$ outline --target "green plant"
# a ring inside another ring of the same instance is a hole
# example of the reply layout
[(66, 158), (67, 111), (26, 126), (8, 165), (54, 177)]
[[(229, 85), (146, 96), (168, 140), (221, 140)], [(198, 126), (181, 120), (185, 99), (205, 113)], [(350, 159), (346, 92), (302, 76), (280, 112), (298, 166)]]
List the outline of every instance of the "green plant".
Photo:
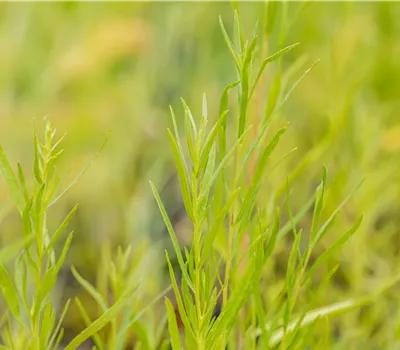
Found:
[[(105, 243), (102, 248), (97, 282), (93, 284), (72, 266), (72, 273), (85, 292), (95, 301), (97, 308), (94, 313), (82, 297), (76, 296), (74, 303), (86, 328), (63, 346), (63, 321), (69, 309), (70, 301), (60, 308), (57, 300), (56, 285), (72, 239), (72, 232), (64, 240), (63, 235), (77, 210), (75, 205), (53, 234), (48, 227), (50, 209), (86, 171), (93, 159), (63, 191), (63, 177), (59, 178), (55, 166), (60, 154), (54, 128), (47, 119), (44, 124), (43, 141), (34, 133), (34, 166), (27, 182), (20, 163), (15, 174), (0, 146), (0, 170), (10, 189), (11, 198), (21, 217), (22, 233), (18, 239), (0, 250), (0, 286), (8, 309), (0, 319), (2, 330), (1, 349), (51, 349), (61, 347), (71, 350), (80, 347), (90, 337), (96, 349), (168, 349), (211, 349), (323, 348), (347, 339), (335, 339), (331, 317), (371, 304), (380, 309), (380, 295), (396, 283), (400, 277), (386, 278), (379, 275), (375, 286), (362, 289), (366, 256), (370, 258), (363, 219), (354, 208), (353, 196), (362, 183), (347, 171), (343, 175), (356, 185), (337, 206), (337, 197), (348, 188), (338, 181), (330, 183), (324, 167), (320, 184), (310, 198), (306, 198), (296, 212), (292, 214), (293, 201), (298, 199), (293, 193), (294, 186), (309, 187), (313, 180), (301, 182), (301, 176), (310, 165), (324, 159), (331, 143), (338, 140), (342, 132), (352, 129), (346, 123), (346, 111), (356, 88), (345, 90), (345, 100), (338, 103), (339, 119), (332, 122), (333, 128), (305, 154), (287, 174), (279, 168), (296, 150), (282, 151), (281, 147), (287, 128), (282, 121), (283, 107), (291, 94), (315, 64), (303, 73), (299, 73), (305, 63), (304, 56), (298, 57), (285, 71), (282, 58), (299, 44), (285, 45), (289, 27), (294, 20), (288, 17), (287, 3), (267, 2), (264, 26), (254, 28), (254, 34), (248, 42), (241, 24), (237, 3), (234, 21), (234, 41), (230, 37), (221, 20), (220, 25), (237, 73), (237, 80), (226, 87), (221, 96), (218, 114), (214, 121), (204, 95), (200, 118), (195, 118), (183, 100), (185, 137), (179, 136), (178, 123), (172, 110), (173, 130), (168, 133), (179, 177), (184, 205), (192, 226), (192, 243), (182, 251), (172, 222), (155, 186), (151, 186), (172, 241), (182, 278), (178, 276), (166, 254), (172, 286), (158, 293), (148, 293), (138, 264), (152, 264), (142, 256), (152, 248), (150, 243), (143, 246), (132, 244), (114, 251)], [(357, 241), (364, 258), (351, 260), (351, 280), (344, 283), (350, 290), (343, 294), (330, 284), (338, 270), (337, 257), (358, 229), (362, 235)], [(351, 320), (351, 330), (368, 333), (375, 325), (369, 317), (362, 321)], [(156, 304), (172, 287), (177, 301), (165, 299), (166, 315)], [(278, 32), (277, 41), (278, 51), (268, 56), (273, 31)], [(381, 203), (374, 198), (366, 202), (379, 212)], [(381, 172), (386, 175), (393, 168), (389, 158)], [(11, 206), (6, 202), (0, 209), (0, 220)], [(372, 193), (379, 192), (381, 182), (375, 179)], [(392, 332), (397, 315), (388, 324), (388, 332)], [(275, 181), (269, 181), (278, 171), (285, 174)], [(375, 249), (371, 257), (372, 265), (377, 259)], [(373, 345), (382, 341), (382, 330)], [(384, 199), (385, 209), (393, 196)], [(379, 180), (383, 175), (377, 170), (374, 174)], [(232, 99), (232, 92), (237, 92), (237, 101)], [(379, 313), (378, 322), (386, 317)], [(164, 332), (167, 321), (169, 336)], [(300, 4), (297, 14), (306, 6)], [(347, 327), (344, 320), (339, 327)]]
[[(55, 247), (60, 244), (63, 234), (78, 208), (76, 204), (72, 209), (54, 233), (49, 232), (47, 224), (49, 208), (57, 202), (76, 182), (84, 173), (97, 155), (89, 162), (69, 185), (62, 189), (64, 179), (58, 176), (55, 164), (62, 151), (58, 148), (62, 139), (56, 140), (55, 135), (56, 131), (48, 120), (44, 121), (43, 142), (39, 141), (36, 131), (34, 133), (34, 160), (33, 171), (35, 180), (31, 187), (26, 183), (23, 168), (18, 162), (18, 180), (1, 147), (0, 150), (0, 168), (10, 190), (12, 199), (21, 216), (23, 244), (16, 243), (23, 249), (15, 260), (13, 279), (1, 264), (1, 288), (9, 308), (12, 318), (6, 312), (6, 330), (3, 334), (4, 348), (19, 349), (48, 349), (57, 347), (63, 335), (62, 322), (69, 306), (69, 300), (65, 305), (57, 322), (55, 309), (50, 294), (56, 283), (59, 272), (63, 264), (73, 236), (71, 231), (62, 244), (61, 253), (56, 258)], [(10, 246), (4, 250), (9, 255), (15, 252), (15, 246)]]
[[(305, 328), (332, 314), (339, 314), (373, 301), (382, 292), (398, 281), (400, 275), (384, 283), (382, 288), (370, 294), (313, 310), (308, 309), (313, 305), (313, 295), (321, 292), (337, 269), (336, 265), (324, 277), (319, 288), (313, 290), (310, 279), (329, 257), (344, 245), (358, 229), (362, 221), (362, 215), (354, 225), (317, 257), (314, 252), (338, 214), (363, 181), (357, 185), (325, 221), (322, 221), (326, 191), (327, 173), (323, 168), (322, 180), (314, 195), (296, 215), (292, 215), (290, 203), (290, 185), (295, 176), (288, 177), (280, 188), (271, 190), (269, 203), (260, 199), (266, 179), (274, 169), (269, 160), (288, 126), (280, 127), (271, 138), (267, 136), (290, 94), (315, 64), (310, 67), (290, 88), (283, 92), (280, 57), (298, 45), (290, 45), (263, 60), (258, 71), (255, 66), (258, 39), (256, 27), (251, 40), (245, 40), (238, 13), (235, 11), (235, 41), (231, 40), (220, 18), (221, 30), (236, 67), (239, 80), (227, 86), (222, 95), (217, 122), (208, 130), (209, 118), (206, 99), (204, 95), (200, 120), (197, 124), (191, 111), (183, 100), (186, 147), (182, 146), (175, 115), (172, 109), (173, 132), (168, 132), (179, 177), (182, 195), (187, 214), (192, 224), (192, 242), (190, 248), (181, 253), (176, 234), (155, 186), (150, 184), (171, 238), (182, 276), (180, 288), (168, 254), (166, 256), (180, 318), (185, 328), (181, 336), (171, 300), (167, 299), (168, 325), (172, 348), (203, 349), (249, 349), (277, 347), (283, 349), (304, 347), (309, 340)], [(278, 241), (291, 233), (292, 245), (287, 262), (286, 277), (274, 303), (266, 306), (265, 301), (269, 291), (265, 266), (269, 263)], [(269, 63), (278, 59), (279, 69), (270, 88), (264, 114), (261, 119), (251, 105), (263, 73)], [(296, 227), (313, 204), (314, 208), (311, 226), (307, 233)], [(228, 111), (229, 92), (238, 87), (238, 99)], [(288, 223), (280, 226), (280, 209), (283, 205), (288, 208)], [(280, 43), (284, 44), (286, 33), (286, 14), (283, 9)], [(267, 18), (274, 24), (276, 14), (274, 3), (269, 3)], [(238, 114), (235, 132), (227, 123)], [(218, 317), (214, 315), (219, 299), (222, 307)], [(262, 41), (264, 45), (269, 29), (268, 25), (263, 32)], [(297, 305), (301, 295), (304, 305)], [(286, 199), (282, 202), (281, 197), (286, 191)], [(256, 129), (253, 136), (250, 128)]]
[[(6, 328), (2, 335), (3, 349), (57, 349), (63, 337), (62, 324), (70, 305), (70, 299), (66, 302), (57, 321), (57, 314), (51, 294), (56, 285), (59, 272), (64, 263), (73, 235), (72, 231), (62, 243), (63, 234), (77, 211), (78, 205), (73, 207), (54, 233), (48, 232), (48, 211), (77, 181), (86, 171), (104, 146), (105, 142), (97, 153), (70, 183), (65, 189), (61, 189), (64, 180), (56, 174), (56, 162), (63, 150), (57, 150), (62, 139), (55, 140), (55, 130), (47, 118), (44, 123), (44, 142), (40, 142), (35, 130), (34, 135), (34, 147), (35, 153), (33, 170), (35, 181), (30, 192), (21, 164), (18, 163), (18, 180), (2, 148), (0, 146), (0, 169), (9, 187), (12, 199), (21, 216), (22, 224), (22, 239), (0, 250), (0, 286), (9, 309), (2, 318), (6, 324)], [(77, 296), (75, 303), (86, 326), (81, 332), (66, 345), (64, 349), (75, 349), (92, 336), (97, 349), (124, 349), (133, 328), (141, 340), (148, 344), (148, 348), (156, 348), (162, 333), (162, 328), (155, 330), (153, 336), (149, 337), (146, 329), (141, 329), (139, 318), (159, 299), (167, 292), (169, 287), (147, 305), (140, 309), (134, 308), (136, 293), (140, 283), (135, 273), (140, 261), (140, 251), (136, 249), (137, 259), (132, 259), (129, 246), (125, 251), (118, 249), (115, 260), (107, 249), (103, 253), (104, 268), (102, 280), (96, 288), (81, 276), (72, 265), (72, 273), (81, 286), (98, 302), (101, 313), (93, 322)], [(16, 255), (13, 279), (3, 265)], [(103, 336), (99, 336), (98, 332), (110, 323), (112, 328)], [(56, 247), (62, 245), (61, 252), (57, 258)], [(113, 294), (109, 301), (109, 292)]]
[[(55, 285), (73, 236), (72, 231), (62, 243), (61, 254), (56, 258), (55, 247), (62, 239), (63, 234), (78, 208), (75, 205), (55, 232), (50, 234), (47, 225), (48, 211), (71, 187), (84, 173), (97, 155), (89, 163), (65, 189), (61, 189), (63, 181), (57, 174), (55, 164), (62, 151), (57, 150), (61, 140), (55, 140), (55, 130), (47, 119), (44, 124), (44, 143), (40, 142), (35, 131), (34, 136), (34, 147), (35, 151), (34, 166), (35, 183), (30, 193), (21, 165), (18, 164), (18, 181), (2, 149), (0, 149), (0, 158), (1, 170), (10, 189), (12, 198), (21, 216), (23, 231), (23, 240), (4, 249), (2, 257), (11, 257), (18, 248), (23, 248), (15, 261), (14, 278), (11, 278), (6, 269), (1, 264), (1, 287), (13, 320), (6, 314), (7, 327), (3, 336), (4, 348), (19, 349), (48, 349), (57, 348), (63, 336), (62, 322), (70, 303), (66, 303), (56, 323), (56, 311), (51, 300), (51, 292)], [(86, 329), (73, 339), (66, 349), (74, 349), (91, 336), (98, 341), (97, 331), (114, 319), (123, 306), (130, 302), (137, 285), (126, 287), (127, 290), (122, 290), (126, 283), (123, 279), (123, 272), (129, 251), (125, 254), (119, 253), (117, 263), (110, 272), (115, 288), (114, 292), (116, 296), (114, 304), (109, 306), (93, 288), (73, 269), (73, 273), (79, 282), (101, 303), (103, 314), (91, 323), (77, 298), (76, 302), (87, 325)], [(128, 316), (126, 323), (132, 319)], [(101, 348), (101, 343), (95, 342)]]

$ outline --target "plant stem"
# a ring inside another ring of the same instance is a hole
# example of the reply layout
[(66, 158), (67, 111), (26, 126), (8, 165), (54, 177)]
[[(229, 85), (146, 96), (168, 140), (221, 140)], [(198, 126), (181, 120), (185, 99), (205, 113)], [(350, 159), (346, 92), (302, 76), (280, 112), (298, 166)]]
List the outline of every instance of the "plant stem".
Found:
[(199, 212), (197, 196), (198, 196), (198, 179), (195, 173), (196, 172), (192, 172), (192, 181), (193, 215), (193, 224), (194, 228), (193, 237), (194, 252), (195, 262), (195, 290), (194, 295), (196, 308), (197, 318), (197, 348), (200, 350), (204, 349), (204, 341), (202, 331), (203, 315), (202, 311), (201, 298), (201, 254), (200, 247), (201, 229), (199, 219)]

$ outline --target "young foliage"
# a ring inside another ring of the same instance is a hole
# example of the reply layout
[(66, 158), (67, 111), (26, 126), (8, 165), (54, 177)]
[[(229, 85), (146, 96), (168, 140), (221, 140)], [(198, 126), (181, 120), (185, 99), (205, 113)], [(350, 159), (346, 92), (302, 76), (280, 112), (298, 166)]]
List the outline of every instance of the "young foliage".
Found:
[[(173, 349), (182, 348), (182, 342), (186, 348), (207, 349), (242, 348), (265, 348), (279, 345), (282, 350), (307, 342), (302, 329), (317, 323), (319, 319), (350, 310), (374, 299), (378, 294), (342, 302), (311, 311), (301, 306), (299, 314), (294, 314), (307, 283), (319, 268), (350, 239), (360, 226), (362, 217), (345, 233), (332, 244), (309, 266), (318, 245), (327, 233), (334, 219), (353, 195), (360, 183), (323, 223), (327, 185), (327, 174), (324, 167), (321, 183), (313, 197), (307, 200), (299, 212), (292, 214), (289, 187), (294, 178), (288, 177), (286, 184), (289, 221), (280, 228), (279, 199), (282, 193), (282, 187), (272, 194), (271, 208), (266, 208), (260, 196), (264, 188), (265, 180), (276, 166), (270, 164), (270, 160), (288, 126), (281, 127), (270, 140), (266, 140), (266, 133), (293, 91), (317, 62), (304, 72), (283, 95), (282, 87), (281, 57), (291, 51), (298, 43), (283, 48), (266, 58), (261, 58), (261, 64), (252, 80), (258, 41), (256, 30), (250, 40), (246, 42), (236, 5), (234, 20), (235, 40), (231, 39), (220, 16), (219, 21), (223, 37), (235, 64), (239, 79), (226, 87), (222, 94), (217, 119), (209, 130), (206, 125), (211, 119), (207, 111), (207, 103), (203, 96), (202, 113), (199, 123), (183, 100), (187, 146), (190, 160), (185, 159), (185, 153), (181, 145), (175, 116), (172, 111), (174, 134), (168, 132), (181, 185), (183, 201), (192, 225), (191, 248), (182, 253), (173, 227), (158, 192), (151, 182), (151, 187), (171, 238), (183, 278), (180, 287), (167, 252), (166, 256), (180, 319), (184, 326), (184, 332), (179, 332), (177, 319), (170, 300), (166, 300), (170, 340)], [(289, 233), (293, 233), (292, 244), (287, 260), (287, 270), (278, 307), (267, 312), (264, 308), (267, 290), (263, 289), (266, 267), (272, 258), (277, 242)], [(278, 60), (279, 69), (273, 80), (267, 99), (264, 118), (253, 139), (249, 139), (247, 131), (251, 128), (251, 97), (256, 93), (267, 65), (274, 60)], [(271, 34), (278, 11), (278, 4), (267, 3), (267, 24), (262, 35), (263, 41)], [(287, 27), (287, 7), (285, 3), (280, 10), (282, 21), (279, 45), (284, 46)], [(295, 228), (315, 205), (309, 232)], [(238, 101), (228, 110), (229, 92), (237, 87)], [(232, 138), (231, 128), (227, 124), (227, 119), (235, 121), (237, 129), (236, 137)], [(327, 281), (332, 277), (337, 268), (327, 275)], [(278, 214), (274, 218), (266, 214), (274, 211)], [(250, 163), (250, 159), (256, 159), (254, 168)], [(218, 308), (220, 313), (211, 315)], [(257, 323), (265, 326), (256, 328)]]
[[(62, 322), (68, 310), (69, 301), (65, 304), (58, 322), (55, 322), (56, 311), (51, 299), (51, 293), (56, 284), (59, 272), (63, 265), (73, 237), (72, 231), (64, 241), (62, 237), (77, 210), (78, 206), (74, 206), (55, 232), (50, 232), (48, 228), (48, 210), (50, 206), (60, 199), (85, 172), (94, 159), (90, 161), (66, 189), (57, 194), (57, 190), (61, 182), (61, 178), (57, 176), (55, 164), (62, 151), (57, 150), (61, 140), (55, 140), (56, 131), (49, 120), (45, 119), (42, 142), (34, 130), (34, 160), (33, 173), (35, 181), (32, 186), (28, 186), (22, 166), (18, 163), (18, 181), (2, 148), (0, 146), (0, 170), (8, 185), (13, 201), (21, 216), (22, 226), (22, 236), (20, 240), (7, 246), (0, 251), (0, 287), (10, 312), (16, 323), (8, 322), (9, 332), (4, 338), (5, 348), (20, 349), (52, 349), (57, 347), (63, 336)], [(104, 314), (98, 319), (93, 322), (66, 347), (70, 349), (75, 349), (86, 339), (91, 336), (96, 337), (97, 331), (114, 319), (116, 312), (126, 305), (131, 297), (131, 290), (124, 296), (109, 308), (103, 301)], [(15, 263), (14, 280), (4, 265), (20, 251)], [(74, 274), (83, 285), (101, 300), (96, 291), (73, 269)], [(61, 244), (61, 253), (57, 258), (54, 247)], [(14, 343), (12, 334), (18, 334), (18, 346)]]

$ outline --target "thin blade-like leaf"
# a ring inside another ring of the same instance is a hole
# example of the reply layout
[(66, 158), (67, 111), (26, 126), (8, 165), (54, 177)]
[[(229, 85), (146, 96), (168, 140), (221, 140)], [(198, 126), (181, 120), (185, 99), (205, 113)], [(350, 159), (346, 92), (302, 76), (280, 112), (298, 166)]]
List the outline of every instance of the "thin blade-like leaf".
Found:
[(78, 174), (62, 192), (54, 199), (48, 204), (48, 207), (50, 207), (54, 204), (70, 190), (77, 182), (86, 172), (94, 161), (99, 155), (105, 146), (108, 140), (111, 131), (109, 131), (104, 141), (101, 146), (97, 152), (87, 163), (81, 170)]
[(180, 150), (177, 143), (172, 134), (168, 128), (168, 134), (172, 148), (179, 179), (180, 181), (181, 189), (184, 202), (186, 210), (190, 218), (193, 220), (193, 213), (192, 202), (189, 188), (188, 175), (186, 169), (186, 165), (183, 157), (183, 153)]
[(187, 280), (188, 285), (189, 285), (193, 291), (193, 284), (189, 277), (181, 251), (179, 247), (179, 243), (176, 235), (167, 213), (162, 202), (158, 192), (152, 182), (150, 182), (150, 185), (162, 216), (167, 227), (173, 246), (176, 255), (183, 275)]
[(290, 51), (295, 47), (299, 45), (299, 41), (298, 43), (293, 44), (286, 47), (278, 51), (265, 59), (261, 65), (258, 72), (256, 77), (249, 95), (249, 99), (252, 97), (259, 81), (268, 63), (269, 63), (277, 59), (281, 56)]
[[(219, 115), (221, 116), (222, 115), (224, 111), (228, 110), (229, 104), (229, 91), (240, 83), (240, 81), (235, 81), (237, 82), (232, 83), (225, 87), (221, 97), (220, 104)], [(226, 118), (224, 118), (224, 120), (221, 126), (222, 126), (222, 130), (219, 134), (219, 145), (220, 159), (221, 161), (224, 157), (226, 153)]]
[(210, 132), (204, 144), (203, 151), (202, 149), (199, 168), (197, 170), (197, 174), (201, 174), (200, 173), (205, 167), (207, 163), (208, 157), (215, 140), (217, 135), (220, 130), (221, 125), (225, 122), (225, 119), (228, 111), (226, 110), (220, 115), (219, 119), (214, 126)]
[(111, 307), (97, 319), (91, 323), (88, 327), (81, 332), (66, 346), (64, 350), (74, 350), (78, 348), (82, 343), (95, 334), (101, 329), (108, 323), (113, 320), (126, 304), (130, 301), (132, 296), (130, 292), (129, 295), (125, 295), (118, 299), (115, 304)]
[(321, 254), (312, 266), (307, 272), (303, 282), (304, 284), (313, 274), (328, 258), (334, 252), (352, 237), (355, 232), (357, 231), (361, 224), (363, 219), (363, 218), (362, 214), (359, 218), (351, 228), (333, 244), (327, 248), (325, 252)]
[(249, 130), (250, 130), (251, 126), (249, 126), (241, 136), (235, 143), (233, 147), (231, 149), (225, 156), (221, 162), (218, 166), (215, 172), (210, 180), (206, 185), (203, 190), (199, 200), (200, 203), (203, 204), (202, 202), (203, 202), (210, 191), (212, 186), (219, 175), (224, 168), (226, 164), (232, 156), (234, 153), (236, 149), (241, 143), (243, 139)]
[(77, 271), (74, 266), (71, 266), (71, 271), (75, 278), (84, 289), (94, 298), (101, 308), (104, 313), (108, 309), (108, 305), (106, 301), (101, 294), (97, 291), (93, 285), (92, 285), (80, 275)]
[(238, 215), (235, 220), (235, 226), (239, 223), (243, 217), (245, 213), (252, 209), (248, 207), (255, 201), (253, 199), (256, 192), (259, 188), (262, 180), (266, 164), (269, 157), (278, 144), (281, 136), (285, 133), (287, 127), (284, 127), (277, 132), (272, 140), (263, 152), (259, 160), (251, 183)]
[(313, 248), (320, 241), (326, 232), (328, 228), (336, 216), (350, 199), (361, 186), (363, 184), (364, 180), (363, 178), (350, 192), (349, 194), (340, 204), (334, 211), (331, 215), (325, 222), (316, 234), (312, 244)]
[(60, 236), (68, 225), (72, 219), (76, 212), (80, 204), (76, 204), (63, 221), (54, 234), (51, 238), (50, 241), (46, 247), (45, 251), (43, 255), (46, 255), (54, 246), (54, 245), (58, 240)]
[(168, 317), (168, 328), (171, 341), (171, 345), (173, 350), (178, 350), (182, 349), (181, 341), (180, 338), (180, 334), (178, 328), (175, 312), (173, 307), (171, 303), (167, 297), (165, 300), (165, 304), (167, 309)]
[(221, 17), (219, 17), (219, 22), (222, 33), (226, 43), (228, 47), (235, 62), (236, 66), (239, 72), (241, 69), (241, 63), (239, 58), (235, 51), (233, 44), (227, 33), (225, 28)]
[[(81, 303), (78, 297), (75, 298), (75, 303), (84, 322), (86, 327), (88, 327), (92, 322), (92, 321)], [(98, 348), (100, 350), (104, 349), (104, 347), (101, 339), (99, 335), (94, 333), (92, 337), (94, 342)]]

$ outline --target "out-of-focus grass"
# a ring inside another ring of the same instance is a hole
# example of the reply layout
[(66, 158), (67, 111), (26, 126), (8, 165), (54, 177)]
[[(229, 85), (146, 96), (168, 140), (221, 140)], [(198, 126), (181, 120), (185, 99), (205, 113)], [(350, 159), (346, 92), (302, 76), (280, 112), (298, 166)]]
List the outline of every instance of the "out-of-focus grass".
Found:
[[(182, 95), (193, 110), (200, 110), (200, 95), (206, 91), (210, 113), (216, 115), (221, 91), (231, 80), (234, 71), (218, 27), (218, 14), (230, 19), (231, 9), (229, 3), (87, 3), (21, 4), (2, 3), (0, 10), (0, 140), (11, 159), (19, 159), (24, 166), (31, 163), (31, 119), (49, 115), (60, 133), (68, 131), (64, 146), (68, 151), (62, 157), (60, 166), (71, 171), (71, 178), (95, 152), (108, 129), (113, 130), (107, 147), (79, 183), (67, 196), (65, 207), (54, 213), (54, 222), (70, 209), (68, 203), (80, 202), (81, 208), (74, 222), (75, 240), (68, 258), (88, 278), (96, 279), (99, 252), (110, 238), (114, 245), (120, 243), (138, 245), (153, 257), (169, 243), (147, 182), (150, 177), (164, 192), (165, 203), (184, 242), (185, 238), (185, 222), (165, 129), (169, 125), (168, 104), (176, 105)], [(322, 59), (293, 94), (284, 109), (284, 119), (291, 123), (287, 137), (280, 143), (273, 162), (294, 147), (298, 148), (270, 176), (265, 192), (266, 199), (285, 184), (286, 178), (294, 169), (292, 203), (294, 213), (299, 210), (318, 183), (321, 166), (327, 165), (331, 181), (326, 198), (327, 213), (335, 208), (360, 178), (366, 176), (366, 182), (345, 208), (335, 227), (345, 230), (361, 212), (365, 213), (362, 227), (341, 253), (329, 262), (333, 266), (340, 261), (340, 267), (328, 291), (315, 297), (316, 306), (338, 301), (350, 294), (371, 291), (376, 280), (386, 277), (400, 267), (399, 173), (400, 131), (400, 28), (397, 20), (400, 15), (400, 3), (332, 3), (290, 3), (287, 43), (301, 42), (294, 54), (283, 57), (283, 71), (291, 84), (297, 75), (290, 76), (290, 66), (297, 65), (302, 72), (317, 58)], [(395, 291), (375, 304), (331, 322), (338, 335), (337, 347), (395, 348), (399, 346), (400, 317)], [(240, 5), (245, 30), (249, 33), (256, 20), (263, 20), (263, 3), (244, 3)], [(281, 241), (271, 274), (269, 288), (274, 289), (274, 275), (280, 275), (281, 261), (286, 261), (288, 241)], [(12, 211), (3, 217), (1, 224), (1, 241), (8, 242), (15, 229), (15, 216)], [(151, 270), (144, 264), (143, 271), (161, 275), (163, 254), (152, 260)], [(266, 95), (277, 66), (273, 64), (267, 69), (262, 98)], [(7, 206), (8, 192), (2, 179), (0, 183), (0, 201)], [(277, 34), (272, 32), (272, 45), (265, 50), (271, 54), (279, 48)], [(149, 281), (147, 286), (150, 294), (159, 291), (158, 283)], [(71, 316), (67, 324), (76, 331), (79, 326)], [(63, 283), (74, 284), (67, 271)], [(310, 217), (306, 217), (301, 224), (310, 226)]]

